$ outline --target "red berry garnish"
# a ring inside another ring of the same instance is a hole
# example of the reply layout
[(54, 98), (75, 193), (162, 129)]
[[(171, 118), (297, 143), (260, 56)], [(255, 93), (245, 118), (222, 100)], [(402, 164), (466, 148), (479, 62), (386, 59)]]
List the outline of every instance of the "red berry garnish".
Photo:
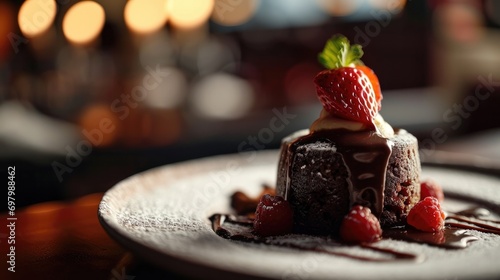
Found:
[(314, 79), (316, 86), (318, 96), (323, 105), (324, 109), (332, 115), (340, 118), (364, 123), (371, 124), (378, 111), (378, 105), (375, 99), (373, 87), (367, 75), (362, 71), (356, 68), (350, 67), (340, 67), (342, 68), (321, 71)]
[(444, 212), (441, 209), (439, 202), (435, 197), (430, 196), (425, 198), (416, 204), (410, 211), (407, 218), (407, 223), (413, 227), (419, 230), (429, 232), (435, 232), (439, 231), (443, 229), (446, 216)]
[(381, 107), (382, 96), (379, 81), (373, 70), (365, 66), (360, 59), (363, 54), (362, 47), (357, 44), (351, 45), (348, 39), (345, 36), (337, 35), (328, 40), (323, 50), (318, 57), (319, 61), (328, 69), (319, 73), (314, 80), (316, 87), (318, 96), (323, 105), (324, 109), (332, 115), (341, 118), (364, 123), (369, 125), (373, 123), (373, 119)]
[(382, 231), (379, 220), (372, 214), (369, 208), (358, 205), (355, 205), (350, 211), (344, 218), (341, 225), (340, 230), (340, 235), (342, 239), (347, 242), (352, 243), (374, 242), (380, 239), (382, 234)]
[(360, 70), (365, 74), (366, 74), (370, 81), (373, 87), (376, 101), (378, 106), (377, 110), (380, 111), (381, 109), (381, 101), (383, 98), (380, 85), (378, 78), (372, 69), (364, 65), (356, 66), (356, 68)]
[(254, 230), (257, 235), (264, 236), (268, 236), (283, 235), (291, 232), (293, 227), (293, 211), (288, 201), (279, 196), (273, 196), (266, 194), (261, 198), (256, 211), (254, 223)]
[(442, 189), (441, 186), (434, 181), (432, 180), (426, 180), (422, 182), (421, 183), (420, 199), (422, 200), (427, 197), (431, 196), (437, 198), (440, 203), (444, 201), (444, 194)]

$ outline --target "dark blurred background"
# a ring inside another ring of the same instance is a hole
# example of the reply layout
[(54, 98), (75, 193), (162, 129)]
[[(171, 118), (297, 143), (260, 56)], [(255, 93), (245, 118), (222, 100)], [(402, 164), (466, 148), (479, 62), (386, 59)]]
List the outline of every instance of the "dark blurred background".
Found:
[[(500, 158), (500, 119), (498, 112), (500, 101), (500, 1), (308, 0), (112, 0), (88, 1), (58, 0), (0, 1), (0, 162), (6, 175), (8, 166), (16, 166), (17, 207), (43, 201), (72, 199), (89, 193), (105, 191), (118, 181), (135, 173), (165, 164), (212, 155), (254, 150), (278, 148), (282, 137), (298, 129), (306, 128), (318, 116), (321, 106), (316, 97), (312, 79), (321, 68), (316, 58), (328, 38), (339, 32), (365, 47), (363, 61), (378, 74), (384, 95), (382, 114), (394, 127), (404, 127), (419, 138), (422, 147), (429, 149), (473, 150), (476, 155)], [(271, 123), (277, 118), (285, 124), (274, 130)]]

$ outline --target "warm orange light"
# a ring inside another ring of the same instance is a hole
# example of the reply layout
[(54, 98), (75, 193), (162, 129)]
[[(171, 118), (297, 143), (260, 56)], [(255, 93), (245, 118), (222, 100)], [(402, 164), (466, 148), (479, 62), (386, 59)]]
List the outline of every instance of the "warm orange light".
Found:
[(19, 11), (18, 18), (18, 22), (21, 32), (27, 37), (34, 37), (46, 31), (50, 27), (54, 20), (57, 11), (56, 4), (54, 0), (26, 0), (22, 5)]
[(355, 12), (359, 5), (359, 1), (347, 0), (317, 0), (318, 4), (328, 13), (334, 16), (346, 16), (351, 14)]
[(63, 32), (66, 38), (71, 42), (78, 45), (90, 43), (92, 41), (98, 36), (104, 26), (105, 16), (104, 10), (98, 3), (91, 1), (82, 1), (72, 6), (65, 15), (63, 21)]
[(242, 24), (248, 21), (254, 14), (258, 5), (258, 1), (256, 0), (235, 1), (219, 0), (215, 0), (215, 6), (213, 10), (212, 16), (212, 20), (220, 25), (233, 26)]
[(173, 25), (182, 28), (194, 28), (199, 26), (203, 24), (207, 21), (211, 14), (214, 8), (214, 0), (168, 0), (167, 4), (167, 8), (169, 15), (170, 20)]
[(94, 194), (90, 194), (79, 198), (73, 202), (73, 205), (80, 207), (83, 206), (97, 206), (102, 198), (102, 193), (98, 193)]
[(109, 106), (99, 104), (95, 104), (84, 109), (78, 118), (78, 122), (81, 128), (81, 132), (84, 140), (86, 140), (88, 145), (95, 147), (102, 147), (109, 146), (117, 140), (120, 129), (121, 123), (120, 119), (112, 112)]
[(145, 34), (154, 32), (160, 29), (165, 23), (167, 19), (167, 12), (166, 8), (167, 0), (149, 0), (145, 1), (137, 0), (131, 0), (126, 3), (124, 14), (124, 18), (127, 25), (132, 31), (139, 33)]
[(379, 9), (386, 10), (390, 11), (394, 13), (398, 13), (402, 11), (405, 6), (407, 1), (405, 0), (370, 0), (369, 3), (374, 7)]
[(44, 202), (46, 203), (42, 203), (30, 206), (25, 209), (25, 212), (31, 214), (29, 215), (46, 213), (57, 211), (58, 211), (64, 208), (65, 204), (58, 202)]

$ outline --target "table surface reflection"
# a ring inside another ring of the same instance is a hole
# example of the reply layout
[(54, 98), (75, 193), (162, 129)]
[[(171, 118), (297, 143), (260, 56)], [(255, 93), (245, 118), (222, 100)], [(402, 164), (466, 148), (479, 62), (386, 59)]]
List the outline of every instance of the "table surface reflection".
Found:
[[(0, 275), (0, 279), (114, 279), (118, 280), (127, 279), (178, 279), (182, 277), (150, 265), (136, 258), (129, 252), (109, 237), (101, 226), (97, 216), (98, 205), (103, 195), (102, 193), (96, 193), (68, 202), (49, 202), (37, 204), (16, 211), (15, 216), (15, 273), (6, 270), (10, 266), (3, 261)], [(0, 233), (0, 245), (3, 259), (7, 257), (3, 252), (9, 252), (8, 233), (4, 228)], [(2, 213), (0, 220), (9, 225), (7, 213)]]

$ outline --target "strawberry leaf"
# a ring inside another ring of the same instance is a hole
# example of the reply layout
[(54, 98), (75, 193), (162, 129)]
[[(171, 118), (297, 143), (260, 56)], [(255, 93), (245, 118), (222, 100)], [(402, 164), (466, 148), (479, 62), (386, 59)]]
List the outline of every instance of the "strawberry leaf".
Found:
[(348, 66), (352, 64), (357, 65), (363, 65), (360, 59), (362, 57), (363, 53), (362, 47), (358, 44), (356, 44), (351, 46), (349, 40), (345, 36), (341, 35), (335, 35), (329, 40), (328, 40), (322, 52), (318, 56), (319, 61), (325, 68), (330, 69), (335, 69)]

